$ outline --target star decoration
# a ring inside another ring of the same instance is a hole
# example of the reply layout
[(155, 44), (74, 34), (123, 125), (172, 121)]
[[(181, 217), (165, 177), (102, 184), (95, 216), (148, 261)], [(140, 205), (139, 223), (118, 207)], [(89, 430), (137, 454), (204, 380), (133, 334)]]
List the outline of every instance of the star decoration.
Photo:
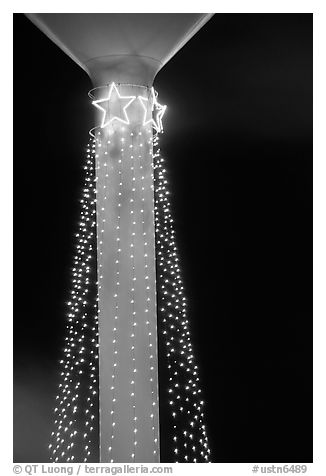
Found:
[(130, 105), (136, 98), (136, 96), (121, 96), (115, 84), (116, 83), (112, 83), (109, 90), (109, 94), (107, 98), (99, 100), (93, 101), (92, 103), (95, 107), (104, 112), (102, 119), (101, 128), (105, 127), (115, 120), (119, 121), (126, 124), (129, 124), (129, 120), (127, 112), (127, 109)]
[(166, 109), (166, 107), (158, 103), (156, 97), (155, 93), (154, 88), (151, 88), (152, 102), (152, 106), (151, 110), (148, 106), (149, 99), (145, 97), (137, 96), (144, 110), (144, 114), (143, 125), (151, 124), (155, 128), (157, 132), (161, 132), (163, 130), (162, 119)]

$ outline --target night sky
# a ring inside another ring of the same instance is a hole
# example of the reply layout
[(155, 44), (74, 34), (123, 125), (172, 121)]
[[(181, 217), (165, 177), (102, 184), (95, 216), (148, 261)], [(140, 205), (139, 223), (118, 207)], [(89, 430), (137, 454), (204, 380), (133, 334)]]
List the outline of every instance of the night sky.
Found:
[[(190, 311), (191, 332), (206, 402), (206, 417), (213, 462), (312, 462), (312, 14), (216, 14), (159, 73), (154, 84), (159, 93), (159, 101), (168, 106), (161, 143), (162, 154), (167, 161), (178, 245)], [(66, 306), (70, 285), (70, 269), (79, 208), (78, 201), (82, 183), (82, 163), (94, 112), (86, 92), (93, 87), (87, 75), (22, 14), (14, 14), (14, 89), (15, 259), (14, 374), (14, 462), (48, 462), (48, 445), (63, 346)]]

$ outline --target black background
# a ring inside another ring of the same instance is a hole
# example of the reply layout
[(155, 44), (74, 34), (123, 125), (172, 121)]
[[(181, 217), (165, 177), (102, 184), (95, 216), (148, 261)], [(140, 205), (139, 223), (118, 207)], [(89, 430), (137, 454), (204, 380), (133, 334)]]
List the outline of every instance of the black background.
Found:
[[(208, 430), (214, 462), (312, 462), (312, 14), (216, 14), (163, 69), (154, 80), (160, 102), (168, 106), (161, 146), (169, 172), (178, 243), (189, 303), (192, 335), (205, 395)], [(65, 326), (65, 301), (68, 297), (73, 238), (78, 218), (78, 200), (82, 182), (82, 162), (89, 129), (93, 126), (93, 110), (86, 93), (92, 86), (86, 74), (21, 14), (14, 14), (14, 55), (15, 293), (14, 348), (14, 461), (39, 462), (48, 460), (48, 446)]]

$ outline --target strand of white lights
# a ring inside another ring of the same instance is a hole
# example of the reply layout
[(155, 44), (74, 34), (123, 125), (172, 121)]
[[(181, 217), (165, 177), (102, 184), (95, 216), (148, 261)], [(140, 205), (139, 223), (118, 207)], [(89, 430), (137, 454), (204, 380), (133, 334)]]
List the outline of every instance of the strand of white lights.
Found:
[[(152, 329), (151, 323), (149, 319), (149, 316), (151, 301), (150, 295), (151, 291), (150, 283), (148, 274), (149, 266), (149, 249), (147, 232), (145, 230), (145, 218), (144, 214), (145, 196), (145, 180), (143, 162), (148, 154), (144, 154), (145, 151), (143, 134), (139, 131), (138, 136), (138, 141), (139, 153), (138, 157), (139, 165), (139, 174), (141, 178), (141, 212), (142, 232), (144, 247), (144, 275), (146, 292), (145, 295), (146, 302), (145, 307), (145, 311), (146, 327), (148, 335), (148, 355), (149, 377), (151, 387), (152, 403), (152, 407), (154, 407), (158, 405), (157, 397), (155, 395), (155, 387), (154, 380), (155, 382), (154, 366), (153, 343), (153, 338), (156, 334), (156, 328)], [(154, 408), (150, 413), (150, 420), (153, 436), (153, 455), (156, 456), (159, 451), (159, 444), (155, 429), (154, 410), (156, 409)], [(151, 141), (149, 141), (149, 147), (151, 147)], [(151, 149), (150, 157), (152, 158), (152, 151)], [(148, 130), (151, 134), (151, 129)]]
[[(170, 384), (168, 391), (174, 430), (173, 439), (176, 462), (210, 462), (210, 452), (204, 419), (203, 407), (204, 403), (200, 396), (201, 390), (199, 386), (198, 368), (195, 364), (187, 316), (186, 300), (181, 275), (170, 206), (164, 161), (158, 148), (154, 154), (155, 166), (155, 217), (157, 256), (159, 283), (158, 289), (161, 303), (159, 310), (162, 317), (163, 331), (167, 351), (168, 367), (170, 374), (169, 380)], [(158, 146), (158, 141), (156, 137), (154, 146)]]
[[(71, 297), (68, 303), (68, 320), (66, 328), (67, 335), (65, 339), (64, 357), (60, 362), (62, 369), (60, 376), (59, 392), (56, 398), (57, 402), (55, 413), (54, 430), (51, 435), (51, 442), (49, 446), (51, 453), (50, 460), (57, 462), (71, 462), (75, 461), (77, 453), (80, 458), (83, 452), (81, 433), (82, 423), (80, 402), (83, 397), (82, 392), (88, 391), (87, 384), (87, 378), (95, 384), (96, 380), (96, 373), (97, 343), (97, 306), (87, 299), (91, 285), (90, 277), (92, 270), (92, 262), (95, 258), (94, 254), (95, 226), (95, 197), (94, 174), (94, 146), (94, 142), (88, 145), (86, 162), (84, 167), (85, 173), (85, 178), (81, 203), (80, 221), (78, 226), (76, 250), (73, 260)], [(90, 396), (87, 403), (90, 408), (96, 404)], [(88, 338), (95, 343), (93, 347), (86, 345)], [(96, 418), (93, 413), (90, 418)], [(91, 454), (88, 448), (87, 455)], [(87, 437), (90, 444), (91, 438)]]
[[(83, 350), (82, 349), (82, 345), (79, 349), (77, 354), (73, 355), (74, 360), (73, 363), (74, 364), (76, 368), (74, 368), (72, 365), (71, 369), (72, 377), (77, 374), (76, 373), (80, 372), (80, 371), (77, 366), (78, 365), (82, 363), (81, 358), (78, 354), (83, 353), (79, 351)], [(85, 246), (83, 246), (83, 242), (87, 242), (87, 240), (83, 239), (82, 233), (80, 236), (80, 243), (82, 244), (77, 245), (77, 248), (80, 254), (84, 255), (84, 250)], [(76, 291), (75, 291), (71, 294), (73, 294), (72, 298), (77, 299), (77, 306), (74, 306), (74, 310), (78, 313), (78, 305), (80, 305), (79, 301), (81, 301), (82, 297), (78, 295), (78, 300), (76, 294), (75, 296)], [(87, 218), (88, 213), (87, 208), (87, 203), (83, 205), (82, 216), (86, 222)], [(73, 333), (80, 336), (81, 332), (80, 325), (80, 321), (77, 316), (75, 320), (75, 326), (79, 327), (78, 332), (76, 331)], [(71, 404), (67, 403), (65, 408), (66, 412), (65, 411), (65, 416), (68, 414), (67, 409), (68, 411), (70, 406), (71, 408)], [(72, 396), (72, 401), (75, 401), (78, 397), (78, 393), (77, 395), (75, 394), (73, 398)], [(77, 347), (75, 343), (71, 344), (76, 351), (77, 351)], [(78, 390), (79, 386), (77, 381), (77, 383), (73, 389)], [(88, 285), (88, 279), (86, 276), (84, 285)], [(76, 340), (80, 342), (83, 340), (83, 336)], [(72, 448), (73, 444), (72, 442), (71, 445), (68, 445), (68, 450)], [(74, 409), (73, 413), (76, 413), (77, 408), (74, 405)], [(82, 276), (80, 272), (80, 271), (84, 271), (79, 269), (79, 277), (81, 277)], [(78, 291), (82, 287), (79, 285), (80, 286), (76, 286)], [(61, 452), (61, 457), (63, 457), (65, 452)], [(86, 291), (82, 292), (82, 296), (85, 296), (85, 292)], [(76, 260), (76, 264), (74, 265), (78, 266), (78, 260)], [(68, 422), (71, 426), (72, 422), (72, 421)], [(69, 462), (70, 458), (70, 457), (66, 458)], [(82, 229), (84, 228), (83, 223), (81, 227)], [(85, 194), (87, 193), (87, 190), (84, 190)], [(85, 303), (83, 300), (83, 305), (84, 307)], [(67, 431), (67, 427), (65, 427), (65, 431)], [(76, 435), (72, 434), (71, 437), (75, 436)]]
[(136, 183), (135, 172), (134, 147), (134, 133), (130, 132), (130, 142), (129, 146), (130, 150), (131, 168), (132, 173), (131, 184), (131, 189), (132, 193), (130, 201), (130, 212), (132, 221), (130, 247), (130, 255), (132, 271), (131, 276), (131, 291), (130, 295), (131, 299), (132, 318), (131, 321), (132, 325), (131, 332), (131, 355), (133, 372), (131, 378), (131, 397), (133, 412), (133, 448), (131, 456), (133, 462), (135, 462), (137, 441), (137, 433), (136, 400), (136, 389), (135, 385), (137, 369), (136, 366), (136, 355), (135, 350), (137, 318), (137, 312), (135, 306), (135, 288), (136, 284), (135, 265), (135, 251), (134, 249), (135, 245), (136, 225), (135, 202)]
[[(87, 266), (87, 262), (92, 259), (92, 254), (85, 256), (85, 261), (81, 263), (82, 271), (85, 271), (85, 279), (84, 283), (85, 289), (81, 286), (77, 287), (80, 291), (81, 295), (72, 297), (77, 300), (78, 305), (82, 305), (82, 311), (81, 316), (77, 317), (76, 322), (79, 326), (76, 351), (77, 355), (74, 361), (75, 367), (73, 371), (76, 376), (77, 374), (77, 382), (74, 389), (79, 392), (82, 390), (80, 389), (82, 374), (86, 371), (82, 370), (85, 366), (84, 362), (86, 362), (84, 356), (86, 348), (89, 350), (89, 346), (85, 346), (85, 331), (84, 327), (87, 316), (85, 308), (87, 305), (85, 298), (88, 292), (89, 282), (88, 275), (89, 267)], [(89, 226), (94, 224), (89, 222), (95, 218), (91, 216), (92, 212), (94, 215), (94, 209), (90, 210), (88, 201), (84, 200), (83, 210), (81, 214), (83, 219), (83, 226), (84, 236), (81, 236), (81, 243), (78, 248), (82, 250), (82, 254), (86, 254), (86, 246), (89, 245), (87, 252), (92, 252), (93, 245), (86, 242), (94, 237), (94, 233), (90, 232), (87, 237)], [(77, 422), (77, 415), (72, 421), (72, 427), (71, 440), (75, 439), (80, 426)], [(74, 404), (73, 414), (77, 414), (77, 402), (81, 399), (79, 393), (75, 393), (73, 398)], [(72, 440), (68, 448), (71, 454), (72, 449), (75, 443)], [(84, 189), (84, 197), (87, 198), (88, 193), (89, 190)], [(88, 435), (88, 431), (83, 434), (84, 441)], [(88, 423), (87, 418), (84, 424), (87, 430)], [(73, 461), (74, 455), (72, 454), (71, 455)], [(66, 460), (70, 462), (70, 457)], [(90, 401), (89, 405), (93, 405)]]
[[(97, 385), (98, 381), (97, 377), (98, 361), (98, 336), (97, 293), (96, 294), (96, 301), (93, 305), (90, 314), (91, 320), (86, 321), (82, 325), (83, 345), (80, 350), (81, 358), (82, 361), (88, 362), (88, 378), (86, 394), (86, 401), (84, 406), (83, 404), (85, 418), (83, 437), (84, 462), (88, 461), (91, 454), (91, 449), (92, 437), (94, 430), (94, 423), (97, 404)], [(92, 230), (90, 237), (94, 243), (94, 253), (93, 250), (93, 245), (91, 245), (89, 251), (95, 254), (96, 245), (95, 244), (96, 236), (95, 232), (96, 228), (96, 177), (90, 184), (93, 199), (91, 208), (87, 213), (86, 221)], [(95, 171), (95, 144), (93, 143), (92, 151), (93, 159), (92, 170)], [(87, 276), (87, 286), (90, 287), (90, 278)], [(85, 340), (85, 334), (88, 334), (88, 339)], [(85, 294), (89, 294), (89, 289), (87, 289)], [(84, 356), (89, 353), (87, 360)], [(91, 199), (89, 193), (86, 198)], [(88, 267), (88, 272), (91, 270)], [(81, 375), (83, 372), (79, 371)], [(87, 369), (85, 369), (85, 375)]]
[[(112, 392), (111, 411), (111, 431), (110, 444), (108, 450), (110, 463), (114, 462), (112, 455), (113, 442), (115, 435), (115, 428), (116, 424), (115, 419), (116, 395), (116, 382), (118, 359), (117, 342), (118, 336), (119, 314), (119, 298), (120, 276), (121, 245), (120, 240), (121, 205), (122, 187), (122, 163), (124, 151), (124, 138), (121, 136), (121, 142), (120, 155), (118, 161), (119, 187), (118, 196), (118, 208), (117, 223), (115, 228), (116, 232), (116, 249), (115, 272), (115, 284), (114, 297), (115, 301), (114, 308), (114, 321), (112, 345), (113, 352), (112, 367), (112, 383), (111, 388)], [(109, 147), (111, 147), (111, 141), (109, 138), (108, 143)], [(117, 134), (116, 129), (113, 134)]]
[[(105, 208), (108, 202), (109, 194), (109, 190), (108, 186), (109, 180), (110, 164), (109, 149), (111, 141), (106, 139), (104, 134), (102, 135), (102, 131), (97, 132), (97, 152), (96, 157), (97, 163), (97, 193), (101, 193), (103, 200), (101, 200), (102, 205), (97, 207), (97, 221), (98, 251), (98, 294), (102, 293), (103, 271), (103, 256), (104, 236), (106, 227)], [(116, 364), (116, 354), (115, 335), (116, 329), (114, 326), (113, 330), (112, 347), (113, 351), (112, 366), (112, 389), (114, 393), (114, 376)], [(115, 396), (114, 396), (111, 403), (112, 404), (111, 411), (112, 418), (111, 433), (111, 441), (114, 437), (113, 433), (115, 424), (114, 419), (114, 414)], [(110, 454), (112, 444), (107, 448)], [(100, 308), (98, 314), (98, 319), (100, 316)], [(102, 182), (98, 181), (101, 176)], [(117, 308), (117, 304), (115, 304), (115, 309)], [(103, 168), (103, 174), (101, 171)], [(115, 293), (116, 296), (117, 291)]]
[[(154, 224), (154, 234), (153, 247), (152, 252), (155, 257), (155, 215), (154, 182), (153, 144), (153, 136), (151, 133), (149, 138), (148, 143), (150, 150), (151, 164), (150, 162), (151, 172), (151, 187), (150, 185), (151, 193), (151, 206), (152, 214), (151, 219)], [(153, 414), (154, 412), (154, 407), (159, 407), (159, 395), (158, 380), (156, 380), (156, 400), (154, 397), (154, 387), (152, 392), (153, 398), (152, 404), (153, 406)], [(154, 454), (159, 453), (159, 424), (157, 421), (157, 428), (154, 440), (156, 447), (156, 451), (154, 451)], [(156, 279), (156, 274), (155, 272), (154, 281), (154, 302), (155, 316), (157, 315), (157, 311), (156, 304), (157, 300)], [(155, 349), (158, 350), (157, 333), (157, 325), (155, 320), (153, 332), (155, 343)], [(163, 106), (163, 112), (161, 117), (162, 119), (166, 106)], [(152, 362), (151, 369), (154, 372), (153, 360)], [(153, 88), (152, 89), (152, 93), (157, 94)], [(155, 430), (154, 425), (151, 429)], [(153, 353), (151, 358), (154, 359)], [(163, 128), (159, 131), (162, 132)], [(155, 356), (158, 358), (158, 355)]]

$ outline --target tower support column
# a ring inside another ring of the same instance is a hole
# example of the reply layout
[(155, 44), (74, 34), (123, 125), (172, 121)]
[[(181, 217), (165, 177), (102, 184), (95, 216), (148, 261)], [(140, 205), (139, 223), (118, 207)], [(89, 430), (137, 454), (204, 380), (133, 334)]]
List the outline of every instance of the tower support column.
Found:
[(156, 293), (154, 201), (151, 107), (151, 91), (144, 86), (111, 85), (106, 88), (97, 88), (94, 104), (99, 110), (99, 122), (102, 126), (95, 129), (96, 144), (97, 236), (98, 275), (99, 342), (100, 462), (159, 462), (159, 422)]

